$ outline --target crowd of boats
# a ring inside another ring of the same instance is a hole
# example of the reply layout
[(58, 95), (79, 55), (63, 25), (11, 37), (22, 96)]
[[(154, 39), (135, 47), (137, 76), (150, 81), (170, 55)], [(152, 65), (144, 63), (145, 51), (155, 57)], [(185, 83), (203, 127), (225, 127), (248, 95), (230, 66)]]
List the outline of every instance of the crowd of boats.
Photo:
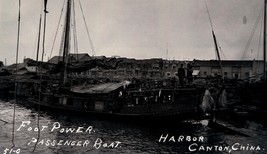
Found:
[(120, 115), (121, 114), (130, 116), (132, 115), (137, 116), (171, 114), (193, 112), (197, 111), (196, 104), (200, 104), (205, 89), (205, 85), (194, 86), (192, 85), (186, 85), (182, 87), (179, 86), (175, 79), (138, 79), (134, 78), (131, 80), (112, 81), (111, 79), (83, 78), (74, 78), (68, 81), (64, 86), (60, 86), (60, 80), (59, 76), (54, 76), (44, 75), (40, 76), (34, 75), (25, 75), (21, 76), (10, 75), (6, 76), (1, 76), (1, 92), (2, 98), (11, 99), (15, 91), (17, 98), (26, 98), (31, 102), (53, 108), (72, 110), (82, 112), (90, 112), (112, 114)]
[(19, 98), (26, 100), (27, 104), (33, 107), (41, 106), (41, 108), (52, 110), (66, 110), (81, 113), (102, 115), (127, 117), (134, 118), (148, 118), (152, 119), (159, 118), (165, 118), (169, 119), (173, 117), (177, 119), (196, 118), (200, 118), (211, 114), (215, 111), (223, 110), (227, 110), (227, 105), (231, 104), (238, 99), (237, 90), (242, 89), (238, 82), (228, 81), (224, 81), (219, 77), (196, 79), (192, 82), (188, 82), (185, 77), (185, 84), (181, 85), (178, 78), (135, 78), (121, 79), (78, 77), (69, 76), (63, 85), (60, 73), (55, 74), (57, 75), (32, 73), (30, 74), (20, 75), (12, 74), (0, 76), (0, 97), (5, 100)]

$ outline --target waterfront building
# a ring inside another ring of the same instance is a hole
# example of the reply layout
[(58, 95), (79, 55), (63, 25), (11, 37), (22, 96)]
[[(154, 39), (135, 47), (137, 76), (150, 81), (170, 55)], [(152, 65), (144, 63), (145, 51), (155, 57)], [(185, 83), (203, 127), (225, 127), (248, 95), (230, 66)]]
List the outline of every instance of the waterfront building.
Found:
[(193, 70), (199, 72), (194, 76), (201, 77), (205, 77), (212, 76), (221, 75), (225, 78), (234, 79), (248, 79), (250, 78), (262, 76), (263, 68), (263, 61), (255, 60), (225, 60), (221, 61), (222, 67), (222, 72), (219, 63), (217, 60), (193, 60), (192, 62), (193, 66)]
[[(217, 60), (195, 60), (191, 61), (165, 60), (160, 58), (142, 59), (138, 59), (121, 57), (113, 57), (97, 56), (91, 57), (87, 54), (82, 53), (80, 54), (70, 54), (69, 59), (70, 62), (85, 62), (94, 61), (88, 68), (83, 71), (77, 72), (72, 72), (71, 75), (83, 77), (98, 77), (123, 79), (140, 78), (177, 78), (177, 71), (179, 67), (183, 64), (186, 69), (187, 64), (191, 64), (193, 68), (193, 76), (196, 78), (204, 78), (219, 75), (229, 79), (253, 79), (260, 79), (263, 74), (263, 61), (257, 60), (221, 60), (222, 67), (222, 71), (219, 63)], [(28, 58), (25, 58), (23, 63), (18, 64), (18, 74), (25, 74), (29, 73), (36, 72), (36, 63), (32, 60)], [(43, 74), (53, 67), (63, 58), (59, 56), (55, 56), (47, 61), (49, 62), (43, 62), (41, 66), (45, 65), (47, 67), (41, 68)], [(14, 73), (16, 66), (15, 64), (9, 66), (3, 67), (11, 73)], [(39, 64), (37, 68), (41, 67)]]

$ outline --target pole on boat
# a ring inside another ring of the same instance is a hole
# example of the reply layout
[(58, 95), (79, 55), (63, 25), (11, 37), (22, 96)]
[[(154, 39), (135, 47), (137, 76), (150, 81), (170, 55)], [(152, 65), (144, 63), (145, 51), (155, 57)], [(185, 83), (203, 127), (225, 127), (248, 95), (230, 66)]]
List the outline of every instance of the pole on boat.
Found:
[(42, 15), (43, 14), (40, 14), (39, 25), (38, 39), (37, 48), (36, 61), (36, 74), (38, 71), (38, 66), (39, 52), (40, 41), (41, 29)]
[(266, 84), (266, 6), (267, 0), (264, 0), (264, 27), (263, 34), (264, 32), (263, 37), (264, 37), (263, 40), (263, 66), (264, 64), (263, 69), (263, 81), (265, 86)]
[(224, 77), (223, 78), (224, 73), (223, 75), (223, 70), (221, 60), (219, 51), (218, 46), (217, 40), (215, 35), (214, 30), (211, 19), (208, 7), (206, 1), (204, 1), (205, 3), (206, 8), (210, 23), (211, 28), (212, 30), (212, 34), (214, 42), (216, 53), (216, 54), (218, 58), (219, 65), (220, 67), (222, 80)]
[(207, 12), (209, 19), (210, 24), (212, 32), (212, 35), (215, 47), (216, 53), (217, 56), (220, 69), (221, 76), (220, 80), (218, 84), (220, 87), (220, 89), (217, 95), (218, 95), (218, 97), (215, 101), (214, 106), (212, 112), (211, 122), (215, 123), (216, 121), (216, 111), (218, 107), (217, 108), (217, 104), (218, 104), (220, 100), (219, 99), (221, 98), (219, 98), (222, 94), (224, 87), (223, 85), (224, 81), (223, 67), (222, 66), (221, 59), (218, 46), (217, 40), (215, 35), (214, 30), (211, 19), (208, 7), (206, 1), (204, 0)]
[(43, 25), (44, 23), (43, 28), (43, 38), (42, 42), (43, 40), (42, 46), (43, 50), (42, 53), (41, 62), (43, 62), (44, 55), (45, 49), (45, 45), (44, 47), (45, 41), (46, 27), (46, 15), (48, 12), (46, 8), (47, 2), (47, 0), (45, 0), (44, 9), (44, 21)]
[(67, 66), (69, 53), (70, 43), (69, 45), (70, 35), (70, 28), (71, 24), (70, 26), (71, 9), (71, 0), (68, 0), (67, 3), (66, 19), (65, 24), (65, 28), (64, 32), (65, 34), (64, 39), (63, 54), (63, 58), (64, 68), (62, 73), (61, 71), (61, 75), (60, 79), (61, 81), (60, 83), (64, 85), (65, 83), (66, 85), (67, 79)]
[[(40, 69), (40, 73), (42, 70), (42, 65), (44, 56), (45, 48), (45, 41), (46, 25), (46, 14), (48, 13), (47, 8), (47, 0), (44, 0), (44, 18), (43, 33), (42, 48), (42, 52), (41, 61), (40, 65), (41, 65)], [(41, 12), (39, 22), (39, 26), (38, 43), (37, 49), (36, 66), (36, 73), (38, 76), (38, 59), (39, 49), (41, 33), (41, 24), (42, 18), (42, 14)], [(32, 152), (34, 152), (37, 146), (37, 144), (40, 138), (40, 123), (39, 125), (40, 121), (40, 104), (38, 104), (37, 119), (37, 123), (38, 133), (37, 140), (36, 144), (35, 144)], [(39, 86), (40, 90), (39, 91), (38, 98), (39, 102), (41, 98), (41, 84), (42, 76), (40, 76), (39, 81), (40, 79)]]
[(19, 50), (20, 36), (20, 32), (21, 10), (21, 0), (19, 0), (19, 4), (18, 21), (17, 35), (17, 39), (16, 56), (16, 68), (15, 81), (14, 79), (15, 85), (14, 100), (15, 100), (13, 106), (13, 120), (12, 125), (13, 123), (12, 132), (12, 144), (13, 144), (12, 148), (15, 147), (14, 138), (15, 140), (15, 125), (16, 109), (17, 93), (17, 84), (18, 68), (18, 60)]

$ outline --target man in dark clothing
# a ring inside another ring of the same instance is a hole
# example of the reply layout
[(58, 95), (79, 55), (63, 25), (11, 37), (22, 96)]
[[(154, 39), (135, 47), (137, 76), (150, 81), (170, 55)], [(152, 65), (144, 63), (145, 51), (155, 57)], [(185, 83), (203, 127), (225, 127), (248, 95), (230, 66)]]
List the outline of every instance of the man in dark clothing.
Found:
[(2, 61), (0, 61), (0, 67), (3, 67), (4, 65)]
[(183, 64), (181, 64), (180, 68), (178, 70), (178, 75), (180, 87), (181, 86), (185, 85), (184, 84), (185, 73), (185, 69), (183, 68)]
[(189, 84), (191, 84), (193, 81), (193, 76), (192, 73), (193, 75), (193, 70), (191, 65), (189, 64), (187, 64), (187, 79)]

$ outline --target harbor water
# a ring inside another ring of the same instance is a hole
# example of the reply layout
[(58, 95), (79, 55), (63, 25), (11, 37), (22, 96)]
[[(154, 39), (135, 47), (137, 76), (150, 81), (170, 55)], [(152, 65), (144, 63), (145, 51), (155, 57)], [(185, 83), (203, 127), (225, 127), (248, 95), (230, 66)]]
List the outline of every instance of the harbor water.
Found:
[(131, 121), (122, 121), (119, 119), (107, 119), (104, 117), (101, 118), (88, 115), (75, 115), (67, 113), (58, 113), (42, 110), (38, 113), (35, 109), (16, 103), (15, 108), (15, 121), (13, 121), (14, 105), (11, 101), (8, 102), (0, 101), (0, 153), (42, 153), (46, 154), (61, 153), (67, 154), (80, 153), (145, 153), (151, 154), (158, 153), (239, 153), (243, 154), (258, 153), (267, 153), (267, 127), (265, 123), (256, 121), (251, 119), (247, 120), (243, 118), (238, 119), (233, 119), (229, 121), (220, 121), (220, 124), (231, 129), (225, 129), (218, 127), (210, 127), (207, 120), (198, 121), (192, 120), (188, 120), (180, 122), (173, 119), (170, 125), (161, 125), (159, 120), (158, 125), (142, 124)]

